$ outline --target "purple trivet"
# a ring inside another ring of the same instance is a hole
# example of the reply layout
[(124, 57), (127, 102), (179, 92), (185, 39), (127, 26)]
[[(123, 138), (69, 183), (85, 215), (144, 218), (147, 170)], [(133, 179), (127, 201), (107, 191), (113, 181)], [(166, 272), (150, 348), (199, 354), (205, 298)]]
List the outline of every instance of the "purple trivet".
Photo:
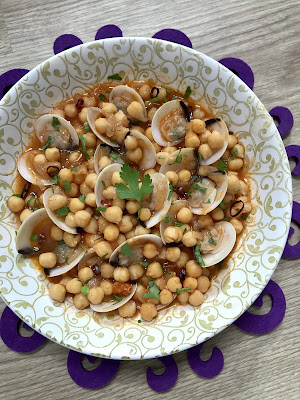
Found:
[[(275, 282), (270, 281), (262, 293), (255, 302), (255, 306), (262, 307), (264, 295), (270, 295), (272, 299), (272, 308), (266, 315), (255, 315), (247, 311), (234, 324), (246, 332), (260, 334), (270, 332), (280, 324), (285, 314), (286, 305), (283, 292)], [(116, 375), (120, 365), (120, 361), (102, 359), (101, 364), (92, 371), (87, 371), (81, 364), (85, 356), (71, 350), (68, 356), (67, 366), (70, 376), (77, 385), (89, 389), (99, 389), (108, 384)], [(3, 341), (8, 347), (17, 352), (30, 352), (40, 347), (47, 340), (35, 331), (31, 337), (22, 337), (19, 332), (19, 327), (22, 322), (7, 306), (0, 320), (0, 334)], [(217, 376), (222, 370), (224, 365), (224, 358), (220, 348), (214, 347), (210, 360), (204, 361), (199, 357), (203, 343), (188, 350), (187, 355), (189, 364), (193, 371), (201, 377), (210, 378)], [(157, 392), (164, 392), (171, 389), (175, 384), (178, 378), (178, 367), (173, 356), (157, 358), (165, 367), (164, 373), (160, 375), (154, 374), (150, 367), (146, 370), (147, 382), (150, 388)], [(225, 58), (219, 61), (236, 74), (252, 89), (254, 85), (254, 75), (249, 65), (237, 58)], [(269, 112), (279, 124), (278, 128), (282, 136), (286, 135), (291, 129), (293, 125), (293, 118), (291, 113), (287, 108), (278, 106)], [(29, 71), (25, 69), (15, 69), (6, 72), (0, 76), (0, 100), (10, 88)], [(153, 38), (172, 41), (192, 48), (192, 44), (189, 38), (181, 31), (174, 29), (163, 29), (153, 35)], [(55, 54), (82, 43), (80, 38), (71, 34), (60, 35), (55, 41), (53, 48)], [(95, 39), (103, 39), (111, 37), (122, 37), (122, 31), (117, 25), (104, 25), (97, 31)], [(300, 146), (287, 146), (288, 157), (295, 157), (297, 164), (293, 171), (294, 175), (299, 175)], [(300, 257), (300, 242), (292, 247), (287, 242), (283, 255), (290, 258)], [(299, 203), (294, 202), (293, 213), (293, 220), (300, 224), (300, 207)], [(90, 363), (94, 363), (97, 358), (86, 356)], [(289, 237), (295, 231), (291, 227)], [(24, 322), (23, 327), (30, 329)]]
[(290, 146), (286, 146), (286, 148), (287, 156), (290, 158), (294, 158), (296, 162), (296, 165), (292, 171), (291, 171), (293, 175), (298, 176), (300, 175), (300, 146), (298, 145), (288, 145)]

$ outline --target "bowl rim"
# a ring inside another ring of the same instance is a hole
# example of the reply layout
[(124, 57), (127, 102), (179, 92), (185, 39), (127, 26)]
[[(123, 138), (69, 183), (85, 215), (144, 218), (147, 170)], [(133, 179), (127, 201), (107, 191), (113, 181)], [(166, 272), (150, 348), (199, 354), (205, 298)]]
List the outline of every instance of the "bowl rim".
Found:
[[(46, 63), (57, 59), (59, 56), (71, 54), (71, 52), (80, 48), (86, 48), (90, 45), (97, 43), (118, 42), (122, 39), (126, 41), (131, 40), (145, 42), (160, 42), (166, 45), (169, 44), (178, 48), (182, 48), (195, 55), (203, 56), (214, 64), (221, 65), (221, 67), (232, 75), (238, 83), (246, 87), (254, 98), (262, 103), (253, 90), (248, 87), (246, 83), (226, 67), (211, 57), (202, 52), (178, 43), (152, 37), (136, 36), (124, 36), (122, 37), (117, 37), (88, 41), (65, 50), (50, 57), (44, 60), (26, 73), (21, 79), (17, 81), (3, 97), (0, 101), (0, 106), (2, 105), (15, 88), (16, 85), (34, 74), (34, 72)], [(180, 345), (178, 350), (174, 351), (167, 351), (164, 355), (156, 348), (151, 350), (150, 354), (146, 354), (142, 356), (131, 356), (129, 360), (136, 360), (151, 359), (168, 355), (174, 354), (178, 352), (184, 351), (208, 340), (216, 335), (235, 322), (255, 301), (264, 290), (278, 266), (284, 250), (284, 244), (282, 249), (276, 258), (276, 264), (269, 274), (269, 279), (264, 285), (262, 289), (257, 289), (255, 293), (251, 298), (251, 301), (248, 307), (243, 306), (242, 313), (236, 317), (229, 319), (227, 324), (223, 326), (215, 332), (207, 332), (207, 337), (197, 342)], [(94, 355), (89, 349), (89, 347), (82, 349), (75, 349), (64, 342), (48, 336), (46, 332), (42, 332), (37, 330), (30, 321), (26, 321), (22, 316), (5, 298), (0, 289), (0, 296), (4, 302), (17, 316), (34, 330), (48, 339), (70, 350), (73, 350), (88, 355)], [(292, 206), (293, 202), (292, 193), (292, 178), (287, 155), (285, 151), (284, 157), (287, 162), (289, 172), (287, 186), (290, 192), (291, 199), (288, 220), (290, 226), (292, 216)], [(118, 355), (102, 355), (97, 357), (119, 360), (124, 360), (120, 354)], [(282, 139), (275, 124), (273, 123), (277, 140), (282, 140)], [(281, 240), (286, 243), (288, 237), (289, 229)], [(269, 114), (263, 105), (265, 113)], [(90, 87), (86, 84), (86, 88)]]

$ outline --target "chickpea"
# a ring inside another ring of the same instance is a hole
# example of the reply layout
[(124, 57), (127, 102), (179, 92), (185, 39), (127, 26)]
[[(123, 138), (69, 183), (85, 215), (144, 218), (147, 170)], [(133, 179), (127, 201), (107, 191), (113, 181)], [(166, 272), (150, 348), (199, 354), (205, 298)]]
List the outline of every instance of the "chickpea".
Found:
[(177, 267), (182, 268), (185, 266), (189, 259), (190, 258), (188, 254), (184, 252), (181, 252), (180, 258), (176, 263)]
[(202, 273), (202, 269), (201, 266), (199, 266), (195, 260), (189, 260), (186, 264), (186, 273), (188, 277), (196, 278), (200, 277)]
[(128, 200), (126, 204), (126, 208), (130, 215), (131, 214), (136, 214), (139, 210), (139, 202), (136, 200)]
[(147, 115), (149, 120), (152, 122), (153, 117), (157, 110), (155, 107), (153, 107), (149, 110), (148, 111)]
[(156, 247), (155, 244), (151, 243), (148, 243), (144, 245), (143, 250), (143, 254), (146, 258), (150, 259), (156, 257), (159, 253), (159, 252)]
[(43, 193), (39, 196), (39, 200), (38, 200), (41, 205), (44, 206), (44, 193)]
[(59, 284), (53, 284), (55, 285), (51, 285), (49, 289), (49, 294), (50, 298), (54, 300), (59, 302), (63, 302), (65, 298), (66, 293), (66, 289), (63, 285)]
[(181, 292), (177, 297), (179, 301), (182, 305), (187, 305), (188, 303), (189, 298), (190, 294), (188, 291), (183, 291), (185, 292)]
[(48, 204), (49, 208), (53, 211), (57, 210), (62, 207), (66, 206), (68, 204), (68, 200), (65, 195), (59, 194), (53, 194), (49, 199)]
[(55, 253), (51, 252), (46, 252), (39, 255), (39, 262), (42, 267), (45, 268), (50, 269), (54, 267), (55, 267), (57, 261), (57, 257)]
[(239, 171), (243, 166), (243, 159), (239, 158), (235, 158), (234, 160), (229, 160), (227, 164), (229, 170), (234, 171)]
[(108, 127), (108, 122), (106, 118), (100, 118), (102, 117), (98, 118), (97, 118), (95, 122), (95, 128), (99, 134), (106, 134)]
[(245, 152), (244, 147), (240, 144), (236, 144), (233, 150), (235, 149), (236, 152), (237, 150), (237, 157), (242, 158), (246, 157), (245, 156)]
[(183, 244), (187, 247), (194, 247), (197, 243), (197, 239), (194, 235), (193, 231), (188, 231), (190, 232), (186, 232), (183, 236)]
[(186, 169), (183, 169), (179, 171), (178, 174), (179, 181), (184, 182), (188, 182), (191, 178), (191, 172)]
[(25, 206), (25, 202), (24, 199), (21, 198), (16, 196), (11, 196), (8, 200), (7, 204), (9, 209), (13, 212), (17, 213), (23, 210)]
[(178, 182), (179, 178), (177, 173), (174, 171), (168, 171), (165, 175), (174, 186), (176, 186)]
[(168, 247), (167, 250), (167, 260), (169, 260), (171, 262), (175, 262), (179, 261), (181, 255), (181, 251), (179, 247)]
[(105, 229), (108, 225), (109, 224), (107, 220), (102, 216), (99, 216), (98, 221), (98, 228), (100, 233), (103, 233)]
[(69, 212), (67, 216), (65, 217), (65, 221), (66, 225), (70, 227), (71, 228), (76, 228), (77, 226), (77, 224), (75, 220), (75, 214), (74, 214), (70, 212)]
[(130, 277), (129, 269), (125, 267), (116, 267), (114, 270), (113, 274), (114, 280), (118, 282), (122, 282), (123, 283), (128, 281)]
[(65, 114), (63, 110), (59, 109), (53, 109), (50, 113), (58, 116), (62, 118), (65, 118)]
[(203, 119), (205, 115), (205, 114), (200, 108), (196, 108), (193, 112), (193, 118), (196, 119)]
[(29, 209), (25, 209), (21, 212), (20, 217), (20, 221), (23, 222), (24, 222), (24, 221), (27, 217), (33, 213), (33, 211)]
[(63, 239), (67, 246), (72, 247), (70, 248), (75, 248), (79, 243), (81, 239), (81, 236), (78, 234), (73, 235), (73, 234), (68, 232), (64, 232), (63, 235)]
[(96, 205), (95, 194), (93, 193), (89, 193), (86, 195), (85, 202), (88, 206), (95, 207), (96, 207)]
[(70, 181), (68, 182), (73, 182), (73, 171), (72, 173), (71, 169), (66, 168), (62, 168), (59, 172), (58, 175), (60, 179), (59, 183), (65, 180)]
[(76, 212), (84, 209), (85, 207), (85, 203), (80, 200), (78, 199), (80, 198), (72, 198), (69, 203), (69, 208), (71, 212), (75, 214)]
[(223, 160), (228, 160), (229, 156), (230, 156), (229, 151), (230, 150), (226, 150), (223, 154), (222, 156)]
[(121, 183), (125, 184), (125, 183), (121, 177), (120, 178), (120, 173), (118, 172), (114, 172), (112, 175), (111, 181), (113, 186), (114, 184), (114, 187), (116, 183)]
[(188, 277), (184, 280), (183, 285), (186, 288), (190, 287), (192, 289), (188, 291), (190, 292), (193, 292), (197, 287), (198, 283), (196, 278), (190, 277)]
[(192, 132), (189, 132), (185, 137), (185, 147), (191, 148), (195, 148), (195, 149), (199, 147), (200, 145), (200, 139), (198, 135)]
[(39, 165), (43, 165), (47, 161), (45, 155), (43, 154), (37, 154), (34, 158), (34, 162)]
[(113, 186), (111, 186), (107, 187), (107, 188), (103, 190), (103, 197), (106, 199), (111, 200), (117, 197), (116, 190), (117, 189)]
[(78, 226), (83, 228), (87, 226), (91, 220), (91, 215), (85, 210), (80, 210), (82, 211), (77, 211), (75, 214), (75, 221), (77, 225)]
[(85, 183), (90, 187), (93, 189), (94, 189), (96, 182), (98, 177), (96, 173), (92, 173), (88, 174), (85, 180)]
[(173, 146), (168, 146), (164, 148), (163, 151), (168, 153), (169, 154), (173, 153), (173, 152), (177, 151), (177, 148)]
[(237, 235), (241, 233), (243, 229), (243, 225), (241, 221), (240, 221), (236, 218), (231, 218), (229, 222), (232, 224), (236, 231), (236, 233)]
[(233, 135), (229, 135), (228, 139), (228, 143), (227, 147), (228, 149), (232, 149), (237, 143), (237, 138)]
[(84, 231), (91, 234), (96, 234), (98, 230), (97, 227), (98, 229), (98, 224), (96, 219), (95, 218), (91, 218), (90, 222), (84, 227)]
[(175, 293), (176, 291), (176, 289), (181, 289), (182, 287), (182, 285), (180, 281), (179, 277), (175, 276), (171, 277), (170, 277), (167, 282), (166, 288), (170, 291)]
[(129, 267), (130, 279), (131, 280), (136, 280), (142, 277), (144, 273), (144, 268), (139, 264), (133, 264)]
[(167, 92), (165, 88), (164, 87), (160, 87), (162, 88), (159, 88), (157, 95), (155, 97), (159, 98), (157, 99), (160, 100), (164, 100), (166, 98), (167, 94)]
[(129, 215), (126, 215), (122, 217), (122, 219), (118, 225), (120, 232), (125, 233), (125, 234), (129, 232), (133, 229), (133, 225), (131, 219)]
[(118, 223), (121, 221), (123, 213), (121, 208), (117, 206), (111, 206), (113, 207), (108, 207), (104, 213), (103, 214), (107, 221), (114, 223)]
[(88, 248), (92, 248), (101, 238), (102, 240), (101, 235), (99, 238), (99, 234), (90, 234), (88, 233), (84, 235), (84, 241), (86, 245)]
[(121, 317), (125, 318), (128, 317), (132, 317), (136, 312), (136, 305), (135, 301), (131, 300), (130, 301), (126, 303), (122, 306), (118, 308), (118, 311)]
[[(81, 157), (82, 156), (80, 152), (79, 151), (76, 151), (72, 152), (69, 156), (69, 162), (72, 164), (78, 161), (79, 161), (79, 160)], [(73, 178), (74, 180), (74, 177)]]
[(202, 293), (206, 293), (208, 290), (210, 286), (210, 281), (208, 277), (206, 276), (200, 276), (197, 280), (197, 289)]
[(93, 304), (100, 304), (102, 301), (104, 297), (104, 290), (100, 287), (94, 287), (90, 289), (88, 294), (87, 297), (90, 303)]
[(224, 211), (219, 207), (218, 207), (212, 211), (211, 214), (212, 218), (216, 221), (222, 221), (224, 217)]
[(198, 150), (200, 153), (203, 160), (207, 160), (208, 158), (212, 156), (213, 153), (211, 149), (208, 144), (204, 143), (206, 144), (201, 144), (198, 149)]
[(60, 159), (60, 152), (58, 148), (54, 147), (50, 148), (47, 148), (45, 151), (45, 156), (48, 161), (59, 161)]
[(141, 221), (148, 221), (151, 217), (151, 212), (149, 208), (141, 208), (141, 209), (139, 217)]
[(170, 304), (173, 300), (173, 295), (169, 290), (165, 289), (163, 289), (160, 294), (160, 300), (161, 304), (165, 305)]
[(166, 160), (169, 155), (167, 152), (161, 151), (163, 152), (158, 152), (156, 155), (156, 160), (157, 164), (162, 165), (164, 165), (166, 161)]
[(169, 226), (164, 230), (164, 236), (166, 243), (170, 243), (178, 241), (179, 236), (178, 231), (176, 228), (177, 227)]
[(65, 288), (67, 284), (72, 278), (70, 276), (66, 275), (65, 274), (61, 280), (60, 280), (59, 284), (63, 285)]
[(87, 107), (95, 107), (96, 105), (96, 99), (93, 97), (87, 96), (83, 96), (84, 106)]
[(103, 233), (104, 235), (104, 239), (108, 241), (113, 241), (117, 239), (119, 235), (119, 230), (117, 226), (113, 224), (108, 224), (106, 228), (105, 228)]
[(141, 316), (144, 320), (149, 321), (156, 317), (157, 313), (157, 310), (155, 305), (151, 303), (143, 303), (141, 306), (140, 313), (141, 311)]
[(152, 128), (150, 127), (148, 127), (145, 132), (145, 136), (151, 141), (153, 141), (152, 130)]
[(77, 309), (82, 310), (88, 307), (89, 305), (90, 304), (88, 299), (87, 296), (86, 296), (81, 293), (77, 293), (79, 294), (75, 294), (74, 299), (73, 298), (74, 305)]
[(240, 189), (240, 183), (239, 179), (236, 175), (230, 174), (228, 176), (228, 187), (227, 191), (232, 194), (236, 192)]
[(66, 288), (66, 289), (69, 293), (76, 294), (80, 293), (81, 291), (82, 286), (83, 286), (81, 281), (77, 278), (73, 278), (67, 283)]
[(100, 282), (100, 287), (103, 289), (105, 296), (110, 296), (112, 294), (113, 286), (111, 282), (107, 280)]
[(186, 207), (182, 207), (177, 214), (177, 220), (185, 224), (189, 224), (192, 221), (193, 215), (192, 211), (188, 208)]
[(213, 221), (211, 216), (207, 214), (208, 215), (202, 215), (197, 217), (197, 223), (199, 227), (199, 229), (205, 229), (213, 225)]
[(93, 189), (84, 182), (80, 185), (80, 193), (83, 194), (87, 195), (88, 194), (93, 192)]
[(208, 144), (211, 149), (220, 149), (223, 147), (224, 143), (224, 138), (221, 134), (221, 133), (215, 130), (213, 130), (211, 134), (208, 138)]
[(114, 267), (108, 263), (102, 263), (100, 270), (101, 272), (101, 276), (106, 279), (113, 278), (113, 275)]
[(202, 293), (198, 290), (196, 290), (190, 295), (188, 300), (190, 304), (194, 306), (198, 306), (202, 304), (204, 301), (204, 297)]
[(89, 148), (95, 147), (97, 143), (97, 137), (93, 134), (95, 133), (89, 132), (85, 134), (84, 133), (83, 137), (86, 141), (86, 146)]
[(139, 147), (135, 148), (137, 149), (132, 150), (128, 150), (126, 153), (126, 155), (129, 161), (133, 162), (137, 164), (142, 160), (143, 156), (143, 152), (141, 148)]
[(113, 114), (117, 113), (117, 109), (115, 105), (112, 103), (104, 103), (102, 109), (101, 108), (101, 113), (107, 118), (112, 114)]
[(144, 107), (138, 102), (133, 100), (127, 108), (127, 111), (129, 115), (133, 118), (137, 120), (143, 120), (145, 117), (144, 111)]
[(91, 268), (87, 267), (83, 267), (85, 268), (81, 268), (78, 273), (78, 277), (85, 285), (85, 282), (89, 280), (94, 277), (94, 274)]
[(75, 104), (67, 104), (64, 109), (66, 117), (70, 119), (75, 118), (77, 116), (78, 112), (78, 111)]
[(135, 236), (137, 236), (147, 234), (151, 232), (151, 229), (149, 228), (145, 228), (140, 225), (136, 227), (135, 230)]
[(195, 133), (200, 134), (204, 133), (206, 129), (206, 125), (204, 120), (196, 118), (191, 121), (192, 123), (192, 128)]
[(100, 258), (108, 259), (111, 255), (113, 250), (109, 242), (105, 241), (99, 241), (98, 243), (93, 246), (93, 248), (97, 254)]
[(117, 244), (118, 246), (126, 241), (126, 239), (125, 235), (121, 234), (120, 233), (117, 239)]
[(240, 180), (240, 192), (242, 195), (246, 195), (247, 197), (249, 190), (248, 185), (244, 182), (245, 181)]
[(130, 135), (129, 134), (126, 138), (124, 143), (127, 150), (133, 150), (137, 148), (138, 146), (138, 142), (136, 138), (136, 137)]
[(150, 86), (146, 84), (145, 84), (139, 89), (139, 93), (143, 100), (149, 100), (151, 97), (151, 93), (150, 95), (151, 90)]
[(161, 264), (157, 262), (152, 262), (154, 263), (150, 263), (147, 269), (147, 276), (149, 276), (155, 279), (162, 277), (163, 273), (163, 270)]

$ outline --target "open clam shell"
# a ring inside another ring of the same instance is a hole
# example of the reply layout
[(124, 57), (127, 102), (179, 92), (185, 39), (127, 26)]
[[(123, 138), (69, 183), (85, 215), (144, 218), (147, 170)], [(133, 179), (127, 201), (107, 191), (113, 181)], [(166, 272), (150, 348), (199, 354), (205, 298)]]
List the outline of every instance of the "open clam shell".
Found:
[(35, 126), (36, 130), (36, 135), (42, 144), (46, 143), (49, 137), (51, 138), (50, 146), (56, 147), (61, 150), (71, 150), (79, 145), (79, 141), (78, 136), (74, 128), (70, 122), (59, 116), (54, 114), (45, 114), (38, 119)]
[(44, 192), (43, 201), (44, 201), (44, 205), (50, 218), (53, 222), (56, 225), (61, 229), (66, 232), (73, 233), (71, 234), (76, 234), (77, 232), (76, 228), (72, 228), (67, 225), (54, 211), (50, 209), (49, 205), (48, 205), (50, 197), (55, 194), (58, 194), (65, 195), (65, 194), (61, 189), (56, 186), (48, 189)]
[(100, 302), (102, 303), (96, 305), (92, 304), (90, 304), (91, 309), (94, 311), (102, 313), (103, 312), (109, 312), (115, 310), (119, 308), (128, 302), (134, 295), (137, 288), (137, 284), (136, 283), (132, 283), (132, 291), (130, 295), (124, 297), (123, 296), (121, 301), (116, 301), (115, 299), (111, 299), (109, 302)]
[(99, 175), (101, 171), (100, 172), (99, 166), (99, 162), (102, 157), (106, 156), (114, 163), (123, 164), (124, 162), (119, 153), (119, 152), (118, 148), (115, 148), (107, 144), (99, 144), (97, 148), (96, 149), (94, 156), (94, 165), (96, 173)]
[(126, 137), (131, 136), (135, 137), (138, 141), (140, 146), (142, 149), (143, 153), (143, 157), (139, 164), (139, 168), (142, 169), (147, 169), (152, 168), (155, 166), (156, 162), (156, 152), (153, 145), (149, 139), (146, 136), (139, 132), (134, 130), (130, 130), (127, 134)]
[[(61, 265), (54, 268), (49, 269), (46, 276), (53, 277), (58, 276), (66, 273), (75, 267), (80, 261), (84, 256), (86, 252), (86, 247), (81, 244), (74, 249), (70, 248), (66, 245), (60, 245), (53, 251), (56, 255), (58, 260), (62, 260)], [(68, 260), (68, 263), (65, 262), (67, 256)]]
[(196, 248), (200, 243), (200, 251), (203, 262), (202, 267), (209, 267), (215, 265), (219, 263), (226, 258), (233, 248), (235, 244), (236, 240), (236, 232), (232, 224), (226, 221), (222, 221), (214, 225), (214, 227), (218, 232), (221, 236), (218, 241), (216, 239), (217, 245), (215, 246), (206, 240), (205, 242), (200, 242), (196, 245), (194, 250), (195, 254), (195, 258), (197, 262), (197, 253)]
[[(103, 203), (102, 203), (105, 199), (103, 195), (103, 192), (105, 188), (103, 184), (104, 182), (105, 186), (109, 186), (111, 183), (111, 179), (114, 172), (121, 172), (122, 165), (117, 163), (109, 165), (102, 170), (99, 175), (95, 185), (95, 196), (97, 207), (103, 207)], [(103, 214), (103, 212), (100, 213)]]
[(189, 120), (187, 109), (184, 102), (179, 100), (173, 100), (164, 104), (158, 109), (154, 115), (151, 126), (152, 130), (153, 139), (161, 146), (171, 145), (175, 145), (181, 143), (184, 139), (186, 135), (186, 125)]
[(164, 244), (167, 244), (164, 237), (164, 230), (169, 226), (173, 225), (175, 219), (174, 216), (178, 213), (181, 208), (189, 206), (187, 200), (176, 200), (170, 207), (170, 208), (167, 213), (161, 221), (160, 224), (160, 235)]
[(118, 143), (117, 143), (113, 141), (107, 136), (98, 132), (95, 126), (95, 122), (98, 118), (102, 117), (101, 110), (100, 108), (94, 107), (89, 107), (87, 110), (87, 120), (92, 131), (101, 141), (113, 147), (119, 147)]
[[(219, 160), (222, 156), (226, 150), (228, 144), (229, 134), (228, 129), (224, 121), (220, 119), (216, 118), (217, 119), (207, 120), (206, 123), (207, 127), (205, 128), (211, 131), (215, 130), (217, 131), (223, 136), (224, 140), (224, 144), (223, 147), (214, 153), (209, 158), (205, 160), (201, 159), (200, 162), (201, 165), (210, 165)], [(210, 121), (215, 121), (211, 123), (210, 122)]]
[(177, 172), (182, 169), (186, 169), (190, 171), (192, 175), (196, 175), (199, 163), (198, 153), (195, 149), (191, 148), (183, 148), (172, 153), (167, 157), (164, 164), (160, 168), (159, 173), (165, 174), (169, 171), (173, 171)]
[(34, 160), (36, 155), (40, 154), (40, 150), (30, 150), (25, 152), (19, 156), (18, 161), (17, 167), (20, 174), (25, 180), (41, 187), (47, 186), (52, 184), (51, 181), (51, 177), (48, 175), (47, 170), (49, 167), (53, 167), (59, 169), (61, 168), (61, 164), (56, 161), (50, 161), (52, 162), (47, 161), (42, 165), (36, 164)]
[(144, 102), (141, 96), (133, 89), (125, 85), (118, 85), (112, 89), (110, 95), (109, 102), (114, 104), (117, 108), (119, 110), (123, 111), (128, 118), (132, 120), (133, 118), (129, 115), (127, 111), (127, 107), (131, 104), (132, 101), (136, 101), (142, 105), (144, 110), (144, 115), (138, 120), (144, 122), (148, 121), (147, 113)]

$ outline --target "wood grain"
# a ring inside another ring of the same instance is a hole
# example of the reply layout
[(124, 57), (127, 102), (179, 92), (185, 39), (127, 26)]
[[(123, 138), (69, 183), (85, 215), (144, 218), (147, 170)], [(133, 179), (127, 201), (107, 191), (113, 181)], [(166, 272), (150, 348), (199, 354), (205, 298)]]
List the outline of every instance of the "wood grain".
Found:
[[(300, 2), (296, 0), (200, 1), (167, 0), (150, 2), (125, 0), (82, 0), (78, 3), (71, 0), (34, 1), (0, 0), (0, 74), (12, 68), (32, 68), (53, 54), (53, 43), (56, 37), (64, 33), (74, 33), (84, 41), (92, 40), (100, 26), (111, 23), (117, 24), (123, 31), (124, 36), (151, 36), (160, 29), (171, 27), (183, 30), (190, 38), (195, 48), (216, 59), (231, 56), (240, 57), (252, 66), (255, 76), (255, 91), (268, 110), (279, 104), (288, 107), (294, 115), (295, 123), (292, 134), (285, 139), (285, 144), (300, 144), (299, 118), (300, 22)], [(222, 349), (225, 359), (225, 365), (221, 374), (213, 380), (200, 379), (189, 367), (185, 352), (175, 356), (179, 369), (179, 376), (176, 386), (168, 393), (159, 395), (160, 399), (181, 398), (204, 398), (208, 400), (229, 400), (249, 399), (256, 400), (299, 399), (300, 387), (299, 316), (299, 261), (282, 260), (272, 278), (281, 286), (286, 296), (287, 312), (284, 321), (274, 332), (263, 336), (248, 335), (231, 326), (211, 340), (203, 349), (203, 358), (210, 356), (212, 346), (217, 345)], [(147, 386), (145, 374), (147, 367), (152, 366), (156, 372), (162, 372), (159, 361), (123, 362), (116, 379), (100, 391), (87, 391), (76, 386), (67, 373), (66, 362), (68, 351), (49, 341), (37, 352), (27, 355), (12, 353), (0, 340), (0, 399), (10, 400), (21, 399), (81, 399), (85, 397), (96, 399), (103, 397), (111, 399), (131, 399), (155, 399), (159, 396)], [(300, 200), (300, 187), (294, 179), (294, 200)], [(266, 312), (271, 303), (266, 302), (261, 312)], [(4, 304), (0, 299), (0, 313), (4, 308)]]

